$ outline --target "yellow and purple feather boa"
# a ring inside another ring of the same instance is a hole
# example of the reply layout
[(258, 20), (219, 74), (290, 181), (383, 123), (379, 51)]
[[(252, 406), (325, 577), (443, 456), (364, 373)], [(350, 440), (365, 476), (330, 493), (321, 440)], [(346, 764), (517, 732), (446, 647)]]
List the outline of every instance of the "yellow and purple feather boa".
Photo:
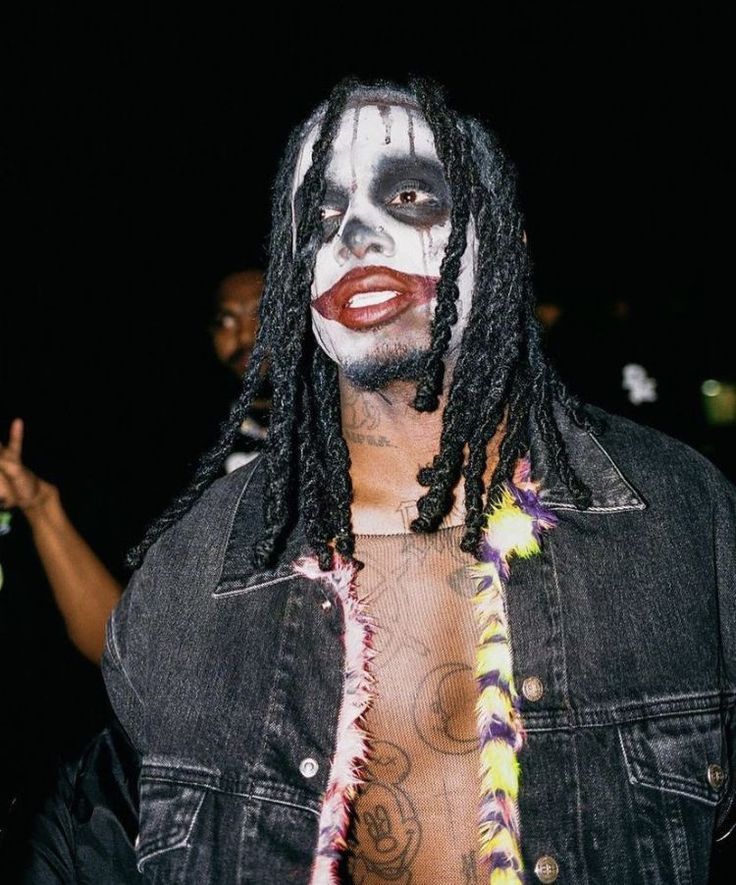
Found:
[(473, 599), (479, 635), (476, 653), (475, 674), (479, 689), (476, 711), (481, 755), (480, 856), (488, 865), (490, 885), (515, 885), (524, 881), (518, 813), (518, 801), (520, 768), (518, 755), (526, 739), (520, 712), (520, 701), (514, 684), (510, 633), (506, 602), (506, 590), (512, 557), (527, 558), (540, 552), (541, 532), (556, 525), (557, 518), (540, 503), (537, 484), (532, 481), (529, 459), (519, 459), (512, 482), (506, 484), (487, 518), (481, 546), (481, 560), (470, 568), (477, 588)]
[[(481, 787), (479, 822), (480, 856), (488, 869), (489, 885), (517, 885), (524, 882), (518, 813), (519, 773), (518, 755), (526, 738), (521, 718), (519, 698), (513, 680), (511, 645), (505, 595), (513, 557), (527, 558), (540, 552), (541, 533), (557, 524), (556, 516), (542, 506), (527, 457), (518, 461), (512, 482), (506, 484), (487, 518), (482, 540), (480, 561), (469, 568), (476, 587), (474, 608), (479, 631), (475, 669), (479, 692), (476, 711), (479, 738)], [(318, 843), (310, 878), (311, 885), (338, 885), (341, 855), (345, 851), (352, 804), (363, 778), (369, 743), (364, 718), (374, 698), (375, 677), (372, 666), (375, 625), (357, 596), (355, 566), (336, 555), (332, 571), (321, 572), (315, 556), (301, 559), (294, 564), (295, 571), (330, 588), (342, 605), (345, 623), (345, 672), (344, 691), (338, 722), (335, 751), (320, 814)]]

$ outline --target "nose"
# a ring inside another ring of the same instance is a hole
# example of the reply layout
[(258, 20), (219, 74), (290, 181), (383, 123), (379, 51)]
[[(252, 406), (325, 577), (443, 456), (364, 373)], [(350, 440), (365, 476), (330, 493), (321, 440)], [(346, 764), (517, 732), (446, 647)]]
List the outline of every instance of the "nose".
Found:
[(335, 238), (336, 259), (341, 264), (348, 260), (351, 254), (361, 259), (371, 252), (376, 252), (391, 257), (395, 251), (395, 244), (393, 238), (386, 232), (382, 226), (369, 223), (354, 215), (345, 224), (342, 230)]

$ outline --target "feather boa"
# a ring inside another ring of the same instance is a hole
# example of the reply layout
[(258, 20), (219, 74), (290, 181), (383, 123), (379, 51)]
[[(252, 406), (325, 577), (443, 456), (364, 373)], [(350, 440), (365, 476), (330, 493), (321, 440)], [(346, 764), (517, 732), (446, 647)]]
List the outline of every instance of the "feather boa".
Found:
[(335, 553), (332, 571), (322, 572), (316, 557), (303, 558), (294, 564), (296, 572), (310, 579), (318, 581), (329, 587), (342, 604), (344, 620), (345, 671), (343, 696), (338, 718), (335, 752), (320, 812), (318, 842), (310, 879), (311, 885), (340, 885), (339, 869), (342, 852), (346, 849), (346, 841), (353, 799), (362, 780), (361, 775), (367, 755), (368, 738), (363, 719), (373, 699), (374, 677), (371, 670), (371, 664), (374, 654), (372, 637), (375, 629), (373, 622), (358, 599), (355, 584), (357, 568)]
[(519, 836), (518, 798), (520, 769), (518, 755), (526, 739), (520, 712), (520, 703), (513, 679), (512, 654), (505, 595), (512, 557), (527, 558), (540, 552), (541, 532), (555, 525), (558, 519), (539, 502), (537, 485), (531, 481), (529, 460), (525, 458), (518, 461), (512, 483), (507, 483), (487, 518), (481, 548), (481, 560), (470, 569), (476, 585), (474, 606), (479, 632), (475, 670), (479, 693), (476, 709), (481, 756), (480, 857), (488, 864), (490, 885), (515, 885), (524, 881)]

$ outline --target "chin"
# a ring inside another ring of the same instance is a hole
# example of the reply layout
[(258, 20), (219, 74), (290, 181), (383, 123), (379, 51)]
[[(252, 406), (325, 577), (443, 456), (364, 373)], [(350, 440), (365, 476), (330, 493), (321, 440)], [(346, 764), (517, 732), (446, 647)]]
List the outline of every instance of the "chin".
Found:
[(399, 345), (389, 345), (362, 358), (341, 363), (341, 369), (345, 377), (356, 388), (367, 391), (378, 391), (397, 381), (417, 381), (421, 375), (425, 360), (429, 352), (427, 347)]

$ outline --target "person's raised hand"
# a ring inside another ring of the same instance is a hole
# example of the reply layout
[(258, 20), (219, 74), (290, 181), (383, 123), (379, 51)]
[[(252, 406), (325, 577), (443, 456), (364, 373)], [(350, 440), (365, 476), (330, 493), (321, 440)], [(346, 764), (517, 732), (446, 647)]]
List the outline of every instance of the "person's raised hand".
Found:
[(0, 508), (7, 509), (17, 507), (25, 511), (33, 509), (45, 503), (54, 491), (54, 487), (42, 480), (23, 464), (22, 453), (24, 426), (22, 419), (16, 417), (11, 424), (7, 445), (0, 444)]

